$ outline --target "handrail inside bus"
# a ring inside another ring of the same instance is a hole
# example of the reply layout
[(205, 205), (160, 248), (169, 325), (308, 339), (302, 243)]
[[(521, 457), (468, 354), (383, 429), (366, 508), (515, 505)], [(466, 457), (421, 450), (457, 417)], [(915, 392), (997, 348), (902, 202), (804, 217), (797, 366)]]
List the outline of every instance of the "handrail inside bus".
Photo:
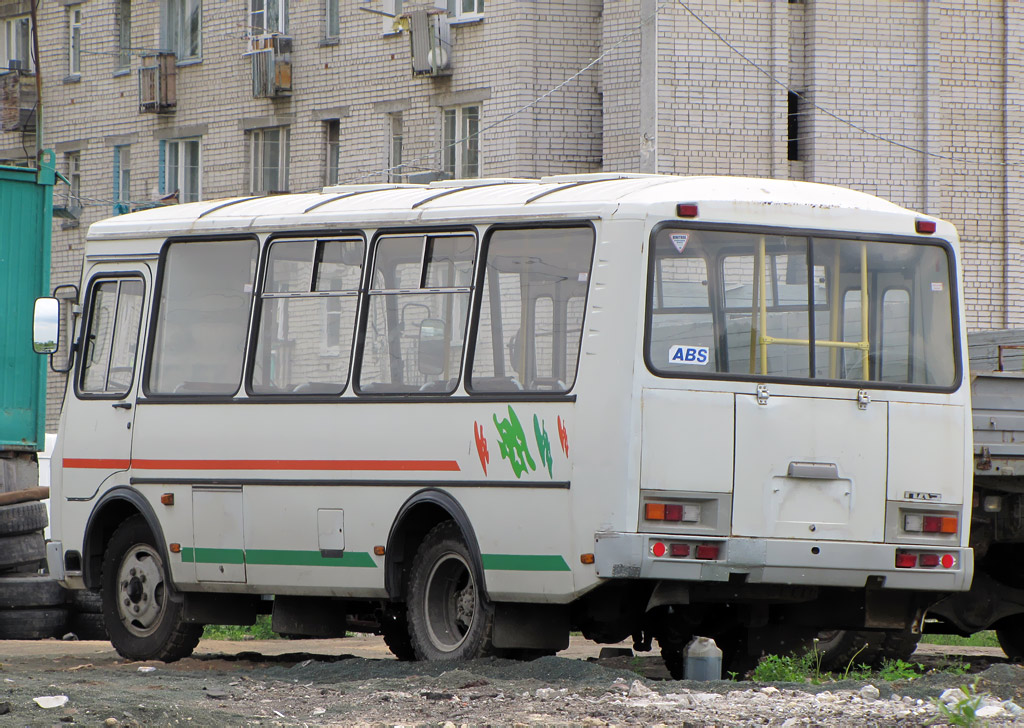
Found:
[[(758, 311), (757, 326), (752, 325), (751, 338), (750, 371), (754, 374), (755, 366), (754, 342), (756, 338), (760, 362), (760, 373), (767, 377), (767, 348), (770, 344), (811, 346), (811, 340), (767, 336), (767, 291), (766, 238), (762, 235), (759, 239), (756, 259), (757, 271), (754, 281), (751, 306)], [(869, 364), (870, 344), (869, 339), (867, 286), (868, 282), (866, 243), (861, 243), (861, 340), (849, 342), (834, 340), (815, 340), (813, 345), (830, 348), (830, 377), (836, 377), (836, 355), (838, 349), (851, 349), (863, 351), (862, 375), (865, 382), (869, 377)], [(833, 309), (830, 334), (835, 337), (838, 330), (838, 308), (839, 248), (837, 242), (835, 268), (833, 275), (835, 282), (833, 301)], [(812, 299), (809, 303), (813, 310), (814, 303)]]

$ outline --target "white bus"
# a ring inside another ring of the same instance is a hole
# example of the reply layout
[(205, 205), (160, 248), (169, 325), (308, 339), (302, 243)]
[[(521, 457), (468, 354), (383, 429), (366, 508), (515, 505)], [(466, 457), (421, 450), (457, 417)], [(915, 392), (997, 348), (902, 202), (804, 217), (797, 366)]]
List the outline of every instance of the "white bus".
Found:
[(419, 185), (341, 186), (314, 193), (203, 202), (148, 210), (95, 223), (88, 234), (68, 385), (52, 469), (53, 534), (48, 566), (69, 588), (101, 590), (110, 640), (126, 658), (174, 660), (191, 653), (204, 623), (249, 623), (266, 612), (279, 632), (315, 635), (378, 630), (399, 658), (432, 660), (551, 653), (566, 646), (571, 629), (604, 644), (633, 637), (640, 650), (657, 640), (672, 674), (681, 676), (683, 647), (694, 634), (714, 636), (737, 661), (826, 628), (913, 633), (938, 593), (966, 590), (972, 578), (970, 417), (957, 235), (952, 226), (865, 194), (809, 183), (715, 177), (580, 175), (527, 180), (462, 180)]

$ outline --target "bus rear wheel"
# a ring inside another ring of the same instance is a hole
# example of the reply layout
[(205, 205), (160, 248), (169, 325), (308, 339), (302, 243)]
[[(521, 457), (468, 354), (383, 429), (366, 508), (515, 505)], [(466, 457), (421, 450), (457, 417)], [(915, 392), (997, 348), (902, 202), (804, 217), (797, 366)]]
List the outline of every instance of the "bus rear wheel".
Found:
[(172, 586), (167, 567), (148, 525), (141, 516), (135, 516), (122, 523), (111, 537), (104, 555), (101, 582), (104, 623), (111, 642), (119, 654), (130, 660), (159, 660), (171, 662), (191, 654), (202, 634), (202, 626), (183, 622), (183, 601)]
[(450, 520), (434, 527), (425, 537), (412, 563), (407, 609), (411, 642), (417, 659), (435, 661), (464, 660), (492, 654), (491, 634), (493, 621), (493, 607), (486, 599), (477, 580), (472, 557), (459, 528)]

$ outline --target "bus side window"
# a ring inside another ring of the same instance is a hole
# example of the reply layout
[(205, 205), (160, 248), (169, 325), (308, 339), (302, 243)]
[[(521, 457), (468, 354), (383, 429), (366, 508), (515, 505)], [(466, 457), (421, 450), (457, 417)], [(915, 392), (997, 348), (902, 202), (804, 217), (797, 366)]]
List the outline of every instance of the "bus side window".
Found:
[(269, 248), (265, 278), (259, 300), (259, 323), (250, 391), (254, 394), (340, 394), (347, 387), (362, 272), (364, 245), (363, 240), (335, 240), (274, 241)]
[(454, 391), (459, 381), (476, 252), (476, 239), (473, 235), (461, 234), (382, 236), (377, 242), (370, 285), (367, 317), (357, 387), (360, 393), (448, 394)]
[(162, 261), (163, 267), (153, 335), (152, 357), (147, 382), (147, 393), (173, 395), (234, 395), (241, 381), (258, 247), (256, 239), (231, 240), (174, 242), (167, 246)]
[(467, 387), (472, 392), (565, 392), (571, 389), (575, 381), (582, 334), (583, 316), (593, 254), (594, 238), (592, 229), (577, 227), (498, 230), (491, 236), (486, 249), (486, 261), (471, 372)]
[(81, 393), (96, 395), (123, 395), (130, 390), (134, 376), (144, 290), (144, 283), (135, 277), (97, 281), (93, 286), (82, 360), (79, 387)]

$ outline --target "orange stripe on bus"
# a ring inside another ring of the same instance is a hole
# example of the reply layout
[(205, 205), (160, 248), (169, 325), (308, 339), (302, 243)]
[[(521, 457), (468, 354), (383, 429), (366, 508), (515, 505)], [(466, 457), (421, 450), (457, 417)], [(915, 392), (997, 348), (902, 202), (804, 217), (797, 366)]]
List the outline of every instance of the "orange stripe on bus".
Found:
[(415, 471), (460, 472), (458, 461), (436, 460), (178, 460), (134, 459), (131, 466), (137, 470), (221, 470), (354, 471)]
[(95, 469), (128, 469), (131, 464), (131, 460), (113, 459), (68, 458), (64, 458), (62, 462), (64, 468)]

